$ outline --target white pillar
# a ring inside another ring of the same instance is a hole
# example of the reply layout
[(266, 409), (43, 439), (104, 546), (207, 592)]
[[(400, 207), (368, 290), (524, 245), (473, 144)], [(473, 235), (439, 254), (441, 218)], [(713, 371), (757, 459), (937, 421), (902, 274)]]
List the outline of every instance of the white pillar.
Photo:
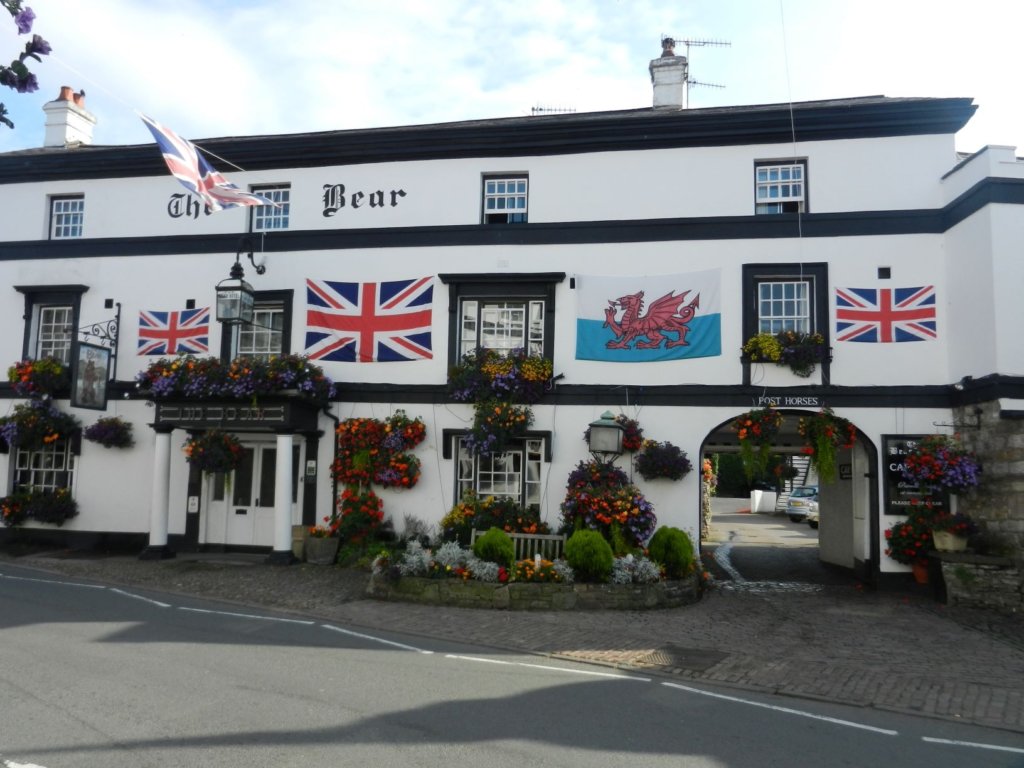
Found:
[(160, 559), (173, 557), (173, 553), (167, 550), (168, 537), (169, 501), (171, 454), (171, 429), (162, 428), (156, 432), (150, 510), (150, 526), (148, 547), (140, 554), (140, 559)]
[(292, 547), (292, 503), (293, 489), (292, 485), (293, 471), (293, 434), (277, 434), (276, 439), (276, 462), (275, 487), (274, 546), (270, 558), (272, 562), (287, 564), (293, 562)]

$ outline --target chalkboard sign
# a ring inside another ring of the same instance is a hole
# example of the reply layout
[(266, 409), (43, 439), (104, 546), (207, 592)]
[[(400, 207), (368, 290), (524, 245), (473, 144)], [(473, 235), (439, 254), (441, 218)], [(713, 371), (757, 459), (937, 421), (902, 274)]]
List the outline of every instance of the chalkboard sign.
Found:
[(928, 486), (923, 488), (918, 483), (904, 479), (902, 469), (904, 457), (915, 448), (924, 435), (883, 435), (884, 469), (883, 473), (884, 491), (884, 514), (906, 516), (911, 513), (915, 504), (926, 498), (931, 502), (933, 510), (949, 510), (949, 493), (940, 486)]

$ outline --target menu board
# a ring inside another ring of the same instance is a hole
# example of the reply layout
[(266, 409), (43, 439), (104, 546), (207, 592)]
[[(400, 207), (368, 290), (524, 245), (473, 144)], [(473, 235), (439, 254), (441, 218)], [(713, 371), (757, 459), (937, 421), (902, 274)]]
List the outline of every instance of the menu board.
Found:
[(927, 498), (931, 502), (933, 510), (948, 510), (950, 502), (948, 492), (940, 486), (922, 486), (914, 481), (905, 480), (902, 473), (903, 459), (917, 444), (926, 435), (882, 435), (883, 446), (884, 470), (882, 474), (884, 487), (884, 514), (906, 516), (910, 514), (914, 506)]

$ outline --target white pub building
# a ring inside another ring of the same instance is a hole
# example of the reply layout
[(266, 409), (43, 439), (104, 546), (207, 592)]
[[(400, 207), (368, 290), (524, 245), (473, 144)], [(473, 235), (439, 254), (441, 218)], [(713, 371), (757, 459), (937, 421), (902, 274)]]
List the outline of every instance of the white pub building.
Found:
[[(962, 502), (986, 532), (1020, 553), (1024, 545), (1024, 301), (1024, 166), (1012, 147), (988, 146), (968, 156), (956, 151), (954, 138), (976, 110), (970, 98), (858, 98), (696, 110), (684, 108), (685, 62), (669, 42), (650, 66), (654, 105), (638, 109), (286, 135), (193, 139), (228, 179), (279, 204), (210, 213), (169, 174), (157, 145), (102, 146), (102, 127), (70, 87), (46, 106), (45, 147), (0, 154), (0, 310), (7, 332), (0, 340), (0, 360), (60, 357), (72, 366), (73, 392), (54, 402), (85, 425), (114, 415), (134, 424), (135, 446), (122, 450), (65, 438), (34, 452), (11, 446), (0, 464), (0, 487), (68, 488), (80, 511), (58, 528), (29, 520), (23, 528), (67, 543), (134, 542), (150, 558), (194, 548), (251, 547), (287, 563), (293, 526), (318, 524), (335, 506), (334, 431), (339, 420), (404, 412), (427, 425), (420, 482), (413, 490), (382, 491), (386, 513), (401, 531), (407, 515), (435, 526), (467, 488), (516, 497), (557, 528), (568, 475), (588, 455), (583, 433), (606, 410), (638, 420), (647, 438), (673, 442), (692, 459), (738, 449), (733, 419), (770, 403), (787, 417), (774, 451), (798, 455), (797, 419), (827, 407), (856, 425), (856, 443), (839, 454), (837, 481), (821, 485), (820, 557), (872, 582), (909, 569), (885, 556), (884, 530), (906, 513), (892, 469), (908, 439), (957, 431), (983, 461), (985, 478), (978, 500)], [(154, 401), (134, 381), (152, 362), (181, 350), (230, 359), (238, 355), (307, 354), (338, 386), (326, 409), (295, 402)], [(553, 360), (554, 375), (525, 437), (503, 453), (474, 457), (461, 447), (473, 410), (447, 393), (448, 368), (474, 347), (525, 348)], [(806, 378), (740, 354), (751, 335), (785, 329), (822, 334), (831, 353)], [(633, 479), (655, 507), (659, 523), (701, 534), (701, 472), (678, 481)], [(215, 426), (238, 435), (247, 451), (243, 467), (227, 478), (191, 471), (181, 448), (187, 437)], [(238, 260), (255, 295), (253, 324), (218, 323), (215, 290)], [(358, 332), (324, 331), (316, 314), (326, 301), (370, 316)], [(420, 326), (389, 325), (386, 294), (413, 286)], [(100, 397), (85, 403), (74, 391), (88, 364), (107, 366)], [(682, 331), (652, 309), (670, 293), (694, 311)], [(4, 384), (0, 415), (26, 400)]]

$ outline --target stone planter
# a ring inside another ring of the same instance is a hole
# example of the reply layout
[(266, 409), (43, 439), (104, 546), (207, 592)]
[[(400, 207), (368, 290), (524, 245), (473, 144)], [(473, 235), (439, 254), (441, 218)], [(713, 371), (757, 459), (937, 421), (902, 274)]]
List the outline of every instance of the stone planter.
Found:
[(340, 544), (340, 539), (336, 537), (328, 537), (324, 538), (316, 537), (308, 537), (305, 541), (305, 552), (306, 562), (318, 565), (333, 565), (336, 561)]
[(933, 541), (936, 550), (942, 552), (961, 552), (966, 550), (968, 541), (967, 537), (958, 536), (948, 531), (933, 531)]
[(514, 583), (504, 584), (455, 579), (431, 579), (420, 577), (402, 577), (394, 581), (380, 575), (373, 575), (366, 594), (377, 599), (459, 607), (520, 610), (640, 610), (677, 607), (697, 602), (701, 598), (696, 575), (677, 581), (660, 582), (655, 584), (569, 584)]

